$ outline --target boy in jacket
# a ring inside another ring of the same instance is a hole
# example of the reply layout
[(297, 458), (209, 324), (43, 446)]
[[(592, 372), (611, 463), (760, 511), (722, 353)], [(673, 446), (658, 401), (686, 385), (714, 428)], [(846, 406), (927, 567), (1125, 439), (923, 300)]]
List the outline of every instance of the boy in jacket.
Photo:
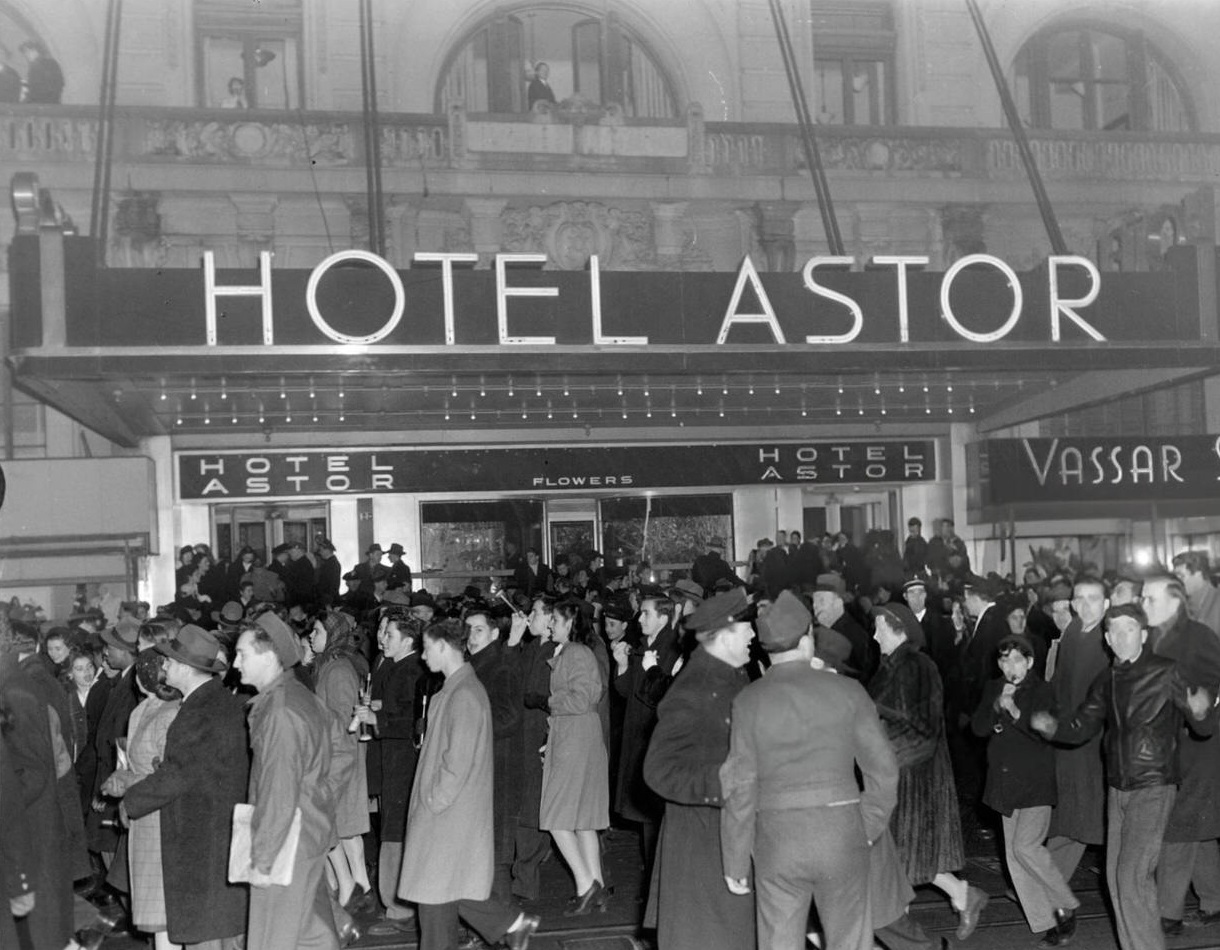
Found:
[(1148, 633), (1147, 617), (1140, 607), (1130, 604), (1110, 608), (1105, 615), (1106, 639), (1114, 657), (1110, 667), (1095, 679), (1084, 701), (1069, 718), (1042, 711), (1032, 713), (1030, 726), (1048, 739), (1078, 745), (1105, 728), (1103, 743), (1108, 787), (1106, 860), (1107, 879), (1116, 915), (1116, 926), (1122, 950), (1164, 950), (1165, 940), (1160, 924), (1155, 875), (1164, 832), (1180, 781), (1178, 762), (1178, 739), (1183, 718), (1198, 735), (1210, 735), (1214, 728), (1213, 698), (1205, 687), (1188, 687), (1174, 661), (1145, 649)]
[(1032, 932), (1044, 934), (1040, 948), (1056, 947), (1069, 943), (1075, 931), (1078, 901), (1051, 858), (1045, 844), (1057, 795), (1053, 747), (1030, 727), (1034, 711), (1054, 709), (1054, 690), (1034, 669), (1035, 651), (1032, 641), (1022, 633), (1004, 638), (998, 645), (1001, 679), (988, 681), (972, 722), (975, 734), (988, 740), (988, 764), (983, 802), (1002, 816), (1006, 862), (1017, 896)]

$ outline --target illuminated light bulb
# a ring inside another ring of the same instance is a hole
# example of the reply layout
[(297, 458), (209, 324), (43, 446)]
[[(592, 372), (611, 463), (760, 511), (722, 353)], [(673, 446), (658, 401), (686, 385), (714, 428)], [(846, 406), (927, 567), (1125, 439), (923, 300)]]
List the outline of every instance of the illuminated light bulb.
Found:
[(190, 385), (190, 400), (197, 400), (196, 383), (195, 378), (191, 376)]
[(309, 379), (309, 397), (311, 400), (316, 398), (316, 392), (314, 380), (312, 376)]
[(480, 375), (479, 394), (480, 397), (485, 398), (486, 396), (486, 392), (485, 377)]
[(166, 382), (163, 377), (160, 381), (160, 385), (161, 389), (160, 394), (160, 400), (164, 401), (168, 398), (166, 390)]
[(345, 413), (341, 410), (338, 416), (338, 421), (340, 422), (344, 422), (345, 420)]
[(291, 408), (290, 404), (286, 400), (285, 407), (285, 423), (292, 423)]
[(209, 425), (211, 424), (209, 406), (207, 400), (204, 403), (204, 412), (203, 425)]
[(548, 399), (547, 406), (547, 420), (553, 420), (553, 413), (552, 402)]
[(643, 394), (646, 399), (650, 396), (650, 392), (648, 378), (646, 375), (643, 380)]
[(456, 376), (451, 376), (451, 396), (456, 399), (458, 395), (456, 380)]
[(522, 405), (521, 419), (528, 419), (528, 412), (526, 403), (523, 400)]
[(222, 376), (221, 381), (221, 385), (220, 400), (227, 400), (228, 396), (227, 391), (227, 383), (226, 378)]
[(511, 375), (508, 378), (508, 390), (507, 394), (509, 398), (514, 398), (514, 388), (513, 379)]
[(946, 392), (951, 393), (955, 390), (952, 384), (947, 384), (946, 388)]
[(725, 418), (725, 412), (723, 400), (719, 405), (719, 411), (718, 413), (720, 418)]
[(235, 425), (239, 422), (236, 412), (234, 412), (231, 418), (231, 424)]
[(568, 379), (566, 375), (563, 378), (563, 397), (569, 397), (570, 393), (570, 389)]
[(616, 377), (617, 389), (617, 394), (620, 398), (624, 395), (623, 384), (621, 375)]
[(697, 395), (702, 396), (703, 394), (703, 387), (701, 377), (697, 377)]
[(286, 388), (285, 379), (282, 375), (280, 378), (280, 388), (279, 397), (282, 399), (286, 399)]
[(754, 384), (752, 376), (749, 381), (748, 388), (748, 395), (753, 396), (755, 395), (755, 391)]
[(722, 376), (722, 395), (728, 396), (729, 391), (726, 378)]
[(536, 375), (536, 384), (535, 388), (537, 397), (542, 397), (542, 389), (541, 384), (540, 375)]
[(578, 414), (578, 410), (575, 401), (573, 401), (572, 406), (572, 418), (577, 419), (579, 418)]
[(975, 414), (976, 410), (973, 396), (969, 398), (968, 409), (969, 414)]
[(312, 415), (312, 422), (316, 424), (320, 421), (316, 412), (315, 411)]

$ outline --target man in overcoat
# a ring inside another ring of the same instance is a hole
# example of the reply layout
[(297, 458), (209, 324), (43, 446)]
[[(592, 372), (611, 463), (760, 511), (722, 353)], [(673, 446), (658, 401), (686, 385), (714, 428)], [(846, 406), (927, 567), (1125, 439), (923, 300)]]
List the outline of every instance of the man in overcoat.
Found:
[(226, 668), (218, 658), (219, 642), (213, 634), (188, 624), (171, 640), (155, 646), (165, 657), (165, 682), (183, 694), (178, 714), (169, 727), (162, 763), (153, 773), (128, 788), (122, 804), (129, 817), (138, 818), (160, 810), (162, 859), (168, 937), (173, 943), (210, 950), (230, 950), (245, 931), (248, 906), (248, 888), (227, 883), (229, 843), (234, 805), (245, 801), (248, 781), (248, 742), (243, 702), (224, 688), (219, 674)]
[(114, 802), (101, 796), (101, 787), (116, 769), (118, 740), (126, 737), (130, 715), (139, 701), (134, 680), (134, 664), (139, 649), (138, 640), (139, 622), (125, 619), (100, 633), (105, 646), (105, 663), (117, 676), (111, 687), (96, 729), (94, 744), (97, 765), (92, 792), (93, 805), (86, 822), (89, 850), (99, 854), (108, 869), (113, 858), (119, 839), (116, 831), (118, 812)]
[[(1054, 750), (1057, 805), (1052, 815), (1047, 848), (1064, 881), (1070, 880), (1080, 861), (1087, 845), (1102, 845), (1105, 840), (1104, 809), (1098, 806), (1107, 792), (1100, 734), (1078, 746), (1057, 745)], [(1081, 578), (1074, 586), (1072, 600), (1076, 615), (1053, 645), (1048, 665), (1048, 676), (1057, 709), (1074, 710), (1083, 702), (1094, 679), (1109, 667), (1109, 656), (1104, 640), (1103, 618), (1110, 605), (1103, 583), (1095, 578)]]
[[(869, 876), (869, 845), (885, 833), (897, 797), (898, 765), (872, 701), (857, 681), (809, 666), (815, 653), (810, 614), (795, 596), (783, 596), (758, 620), (759, 642), (772, 655), (769, 673), (742, 690), (733, 702), (730, 753), (719, 773), (724, 799), (721, 814), (721, 837), (726, 885), (736, 894), (748, 893), (753, 865), (759, 949), (774, 950), (803, 946), (811, 899), (816, 904), (828, 946), (840, 950), (872, 950), (873, 930)], [(862, 778), (863, 791), (856, 778), (857, 767)]]
[(13, 916), (0, 910), (0, 947), (20, 947), (15, 934), (24, 931), (33, 949), (64, 947), (74, 929), (70, 835), (58, 782), (58, 765), (48, 709), (38, 690), (20, 670), (7, 616), (0, 610), (0, 741), (7, 764), (17, 775), (16, 790), (22, 800), (11, 812), (0, 812), (0, 823), (7, 825), (18, 820), (23, 810), (36, 852), (25, 851), (25, 879), (15, 866), (0, 871), (0, 878), (17, 892), (19, 904), (9, 906)]
[(556, 645), (550, 638), (549, 629), (553, 608), (548, 597), (539, 596), (534, 599), (529, 615), (515, 614), (510, 626), (507, 648), (511, 658), (515, 659), (523, 692), (522, 747), (520, 762), (521, 791), (515, 832), (512, 894), (527, 900), (536, 900), (540, 893), (540, 866), (551, 847), (551, 835), (539, 828), (543, 767), (541, 753), (548, 736), (549, 696), (551, 668), (547, 661), (555, 654)]
[(755, 945), (753, 900), (747, 895), (735, 895), (725, 888), (720, 842), (720, 807), (723, 799), (718, 772), (729, 752), (731, 702), (749, 682), (743, 668), (749, 659), (754, 630), (744, 617), (751, 608), (741, 587), (705, 600), (686, 620), (685, 627), (700, 643), (658, 707), (658, 719), (644, 762), (644, 778), (665, 803), (644, 925), (656, 928), (658, 945), (663, 950), (734, 950)]
[(467, 630), (459, 621), (449, 620), (432, 624), (424, 630), (423, 658), (431, 670), (444, 676), (444, 684), (434, 698), (410, 802), (399, 897), (417, 903), (421, 933), (420, 950), (455, 950), (460, 916), (491, 945), (503, 941), (513, 950), (525, 950), (540, 921), (509, 904), (491, 899), (494, 855), (492, 713), (487, 694), (466, 658)]
[(374, 738), (367, 758), (370, 794), (379, 796), (380, 842), (378, 857), (378, 891), (386, 910), (386, 920), (370, 928), (370, 935), (383, 935), (414, 929), (414, 911), (395, 897), (401, 867), (408, 801), (417, 763), (416, 692), (424, 672), (418, 655), (422, 626), (399, 608), (385, 615), (377, 633), (383, 657), (372, 672), (369, 707), (358, 707), (357, 716), (374, 728)]
[(316, 544), (317, 565), (315, 571), (314, 585), (318, 606), (329, 607), (337, 604), (340, 597), (342, 570), (332, 541), (324, 537), (318, 537)]
[(486, 606), (468, 609), (463, 619), (467, 629), (470, 664), (488, 696), (492, 711), (493, 725), (495, 874), (492, 892), (493, 899), (504, 901), (511, 900), (511, 877), (518, 815), (520, 810), (522, 769), (524, 754), (522, 723), (524, 711), (522, 685), (516, 658), (506, 653), (497, 620)]
[[(244, 684), (259, 691), (248, 707), (252, 753), (249, 796), (253, 809), (251, 824), (251, 891), (247, 949), (255, 950), (337, 950), (339, 941), (324, 874), (327, 853), (338, 841), (335, 822), (338, 777), (332, 767), (332, 747), (339, 745), (330, 732), (340, 727), (326, 707), (290, 671), (298, 660), (296, 635), (274, 612), (267, 612), (245, 628), (238, 639), (235, 663)], [(272, 884), (270, 874), (277, 856), (287, 843), (298, 808), (302, 818), (290, 885)]]
[[(1210, 923), (1220, 920), (1220, 850), (1216, 841), (1220, 834), (1220, 739), (1214, 734), (1203, 739), (1184, 728), (1179, 738), (1180, 785), (1165, 831), (1157, 872), (1158, 896), (1163, 931), (1172, 935), (1182, 932), (1185, 895), (1192, 885), (1199, 898), (1199, 922)], [(1141, 598), (1151, 632), (1148, 641), (1152, 654), (1177, 661), (1179, 672), (1190, 686), (1205, 686), (1214, 696), (1220, 684), (1220, 639), (1208, 626), (1188, 618), (1188, 599), (1179, 579), (1169, 575), (1146, 578)]]
[(644, 757), (656, 722), (656, 710), (671, 682), (681, 655), (678, 636), (672, 625), (675, 604), (665, 596), (652, 596), (641, 600), (639, 620), (644, 640), (633, 649), (624, 640), (615, 645), (613, 658), (616, 665), (614, 688), (626, 700), (614, 809), (623, 819), (639, 823), (641, 830), (641, 848), (646, 870), (650, 874), (658, 830), (664, 807), (662, 799), (646, 785), (643, 774)]

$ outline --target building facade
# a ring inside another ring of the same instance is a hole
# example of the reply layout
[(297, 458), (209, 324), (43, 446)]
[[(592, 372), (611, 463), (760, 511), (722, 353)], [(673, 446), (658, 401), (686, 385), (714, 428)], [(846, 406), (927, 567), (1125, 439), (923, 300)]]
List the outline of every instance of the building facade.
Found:
[[(328, 0), (125, 0), (118, 26), (113, 125), (100, 124), (109, 25), (103, 3), (3, 0), (9, 62), (24, 75), (19, 40), (38, 40), (65, 72), (61, 104), (0, 104), (0, 163), (13, 185), (15, 218), (0, 222), (7, 257), (6, 500), (0, 515), (3, 589), (60, 605), (76, 582), (108, 583), (161, 603), (173, 598), (174, 551), (201, 540), (223, 553), (327, 533), (348, 565), (372, 542), (401, 542), (408, 562), (450, 587), (499, 565), (506, 539), (553, 554), (600, 548), (613, 558), (680, 565), (713, 533), (727, 536), (737, 561), (777, 529), (864, 532), (952, 516), (976, 567), (1010, 573), (1031, 559), (1069, 551), (1104, 568), (1194, 545), (1220, 554), (1220, 517), (1211, 501), (1220, 466), (1214, 184), (1220, 165), (1220, 11), (1207, 2), (978, 3), (1064, 241), (1057, 251), (1021, 161), (967, 5), (956, 0), (786, 0), (779, 2), (829, 191), (824, 201), (812, 178), (768, 2), (453, 3), (372, 1), (366, 30), (359, 5)], [(109, 156), (109, 198), (98, 214), (99, 146)], [(1033, 482), (1007, 485), (1002, 474), (1027, 466)], [(836, 250), (824, 223), (830, 211), (843, 238)]]

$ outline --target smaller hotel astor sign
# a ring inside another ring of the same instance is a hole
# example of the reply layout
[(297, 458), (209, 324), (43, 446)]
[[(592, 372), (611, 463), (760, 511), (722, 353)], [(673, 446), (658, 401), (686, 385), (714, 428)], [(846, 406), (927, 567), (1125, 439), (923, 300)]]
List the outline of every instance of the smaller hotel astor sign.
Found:
[(679, 487), (725, 487), (767, 484), (848, 485), (931, 481), (936, 479), (935, 441), (841, 440), (837, 441), (781, 443), (560, 447), (512, 447), (488, 449), (371, 449), (206, 453), (178, 453), (178, 497), (182, 501), (391, 493), (530, 492), (626, 489), (633, 494), (647, 489)]

